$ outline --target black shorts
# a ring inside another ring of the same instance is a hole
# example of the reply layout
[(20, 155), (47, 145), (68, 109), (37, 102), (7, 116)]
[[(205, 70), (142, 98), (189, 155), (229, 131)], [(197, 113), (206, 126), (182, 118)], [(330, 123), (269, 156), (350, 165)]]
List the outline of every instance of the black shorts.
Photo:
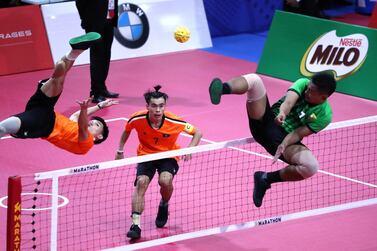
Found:
[[(284, 139), (288, 133), (282, 127), (278, 125), (274, 122), (275, 116), (270, 106), (268, 98), (267, 99), (265, 113), (261, 120), (256, 120), (252, 119), (248, 115), (249, 121), (249, 126), (251, 133), (256, 141), (266, 149), (271, 155), (275, 155), (277, 148), (281, 143)], [(283, 161), (282, 157), (281, 158)]]
[(33, 138), (48, 137), (52, 131), (54, 127), (55, 120), (55, 116), (54, 107), (60, 95), (55, 97), (48, 97), (40, 90), (41, 86), (49, 79), (39, 81), (37, 89), (33, 96), (29, 100), (27, 104), (24, 112), (14, 115), (16, 117), (20, 118), (21, 122), (21, 127), (17, 134), (13, 134), (12, 136), (18, 138)]
[[(179, 169), (179, 166), (176, 159), (172, 158), (165, 158), (167, 159), (162, 159), (156, 160), (140, 163), (137, 166), (137, 177), (141, 175), (145, 175), (149, 177), (150, 181), (152, 180), (157, 170), (159, 174), (160, 174), (165, 171), (171, 173), (173, 176), (176, 175)], [(136, 178), (134, 185), (136, 186), (136, 182), (137, 180)]]

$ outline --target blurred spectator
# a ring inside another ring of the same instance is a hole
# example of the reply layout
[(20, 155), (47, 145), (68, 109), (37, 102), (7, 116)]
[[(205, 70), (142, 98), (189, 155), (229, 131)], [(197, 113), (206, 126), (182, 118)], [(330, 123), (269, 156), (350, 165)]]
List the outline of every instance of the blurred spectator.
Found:
[(284, 10), (287, 11), (310, 16), (320, 18), (328, 18), (323, 12), (321, 7), (320, 0), (285, 0), (284, 5)]
[(0, 0), (0, 8), (9, 7), (14, 7), (20, 5), (21, 5), (21, 4), (20, 0)]
[(354, 3), (350, 0), (285, 0), (284, 3), (284, 10), (287, 11), (305, 15), (321, 18), (327, 18), (329, 17), (324, 14), (323, 10), (328, 9), (340, 7), (348, 5), (353, 5)]

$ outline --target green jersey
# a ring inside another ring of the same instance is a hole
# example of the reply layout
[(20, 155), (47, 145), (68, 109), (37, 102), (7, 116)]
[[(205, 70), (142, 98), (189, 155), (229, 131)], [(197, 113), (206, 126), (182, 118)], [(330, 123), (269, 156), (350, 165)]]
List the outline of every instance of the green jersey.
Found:
[[(315, 105), (310, 104), (305, 101), (305, 91), (310, 82), (310, 80), (306, 78), (300, 78), (287, 90), (296, 92), (300, 96), (296, 103), (293, 107), (282, 125), (286, 132), (289, 133), (298, 128), (305, 125), (311, 130), (315, 133), (319, 132), (323, 129), (331, 122), (332, 118), (332, 110), (327, 100), (321, 104)], [(276, 117), (278, 115), (280, 106), (285, 100), (286, 96), (284, 96), (272, 106), (272, 110)]]

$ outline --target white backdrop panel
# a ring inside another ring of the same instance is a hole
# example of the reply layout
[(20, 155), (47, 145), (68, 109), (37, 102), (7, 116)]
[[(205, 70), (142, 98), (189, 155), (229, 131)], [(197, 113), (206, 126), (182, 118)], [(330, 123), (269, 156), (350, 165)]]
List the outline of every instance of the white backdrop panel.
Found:
[[(118, 4), (131, 3), (140, 7), (144, 12), (148, 20), (150, 30), (148, 39), (142, 47), (135, 49), (131, 49), (124, 46), (115, 39), (112, 48), (112, 60), (122, 59), (153, 55), (187, 50), (212, 47), (212, 43), (202, 0), (138, 0), (128, 1), (120, 0)], [(72, 37), (77, 36), (85, 33), (80, 24), (81, 22), (74, 1), (59, 3), (42, 5), (41, 7), (53, 58), (55, 62), (70, 49), (67, 41)], [(187, 42), (182, 44), (175, 41), (173, 34), (177, 26), (185, 26), (189, 28), (191, 32), (191, 39)], [(89, 54), (87, 50), (84, 54), (79, 57), (75, 63), (76, 65), (89, 63)]]

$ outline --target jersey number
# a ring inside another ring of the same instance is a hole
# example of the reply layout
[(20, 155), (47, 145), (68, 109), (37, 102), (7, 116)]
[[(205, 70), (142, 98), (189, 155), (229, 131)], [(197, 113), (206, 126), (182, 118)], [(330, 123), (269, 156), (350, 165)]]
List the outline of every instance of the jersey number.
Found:
[(159, 140), (159, 138), (157, 137), (152, 138), (154, 139), (154, 143), (157, 144)]

